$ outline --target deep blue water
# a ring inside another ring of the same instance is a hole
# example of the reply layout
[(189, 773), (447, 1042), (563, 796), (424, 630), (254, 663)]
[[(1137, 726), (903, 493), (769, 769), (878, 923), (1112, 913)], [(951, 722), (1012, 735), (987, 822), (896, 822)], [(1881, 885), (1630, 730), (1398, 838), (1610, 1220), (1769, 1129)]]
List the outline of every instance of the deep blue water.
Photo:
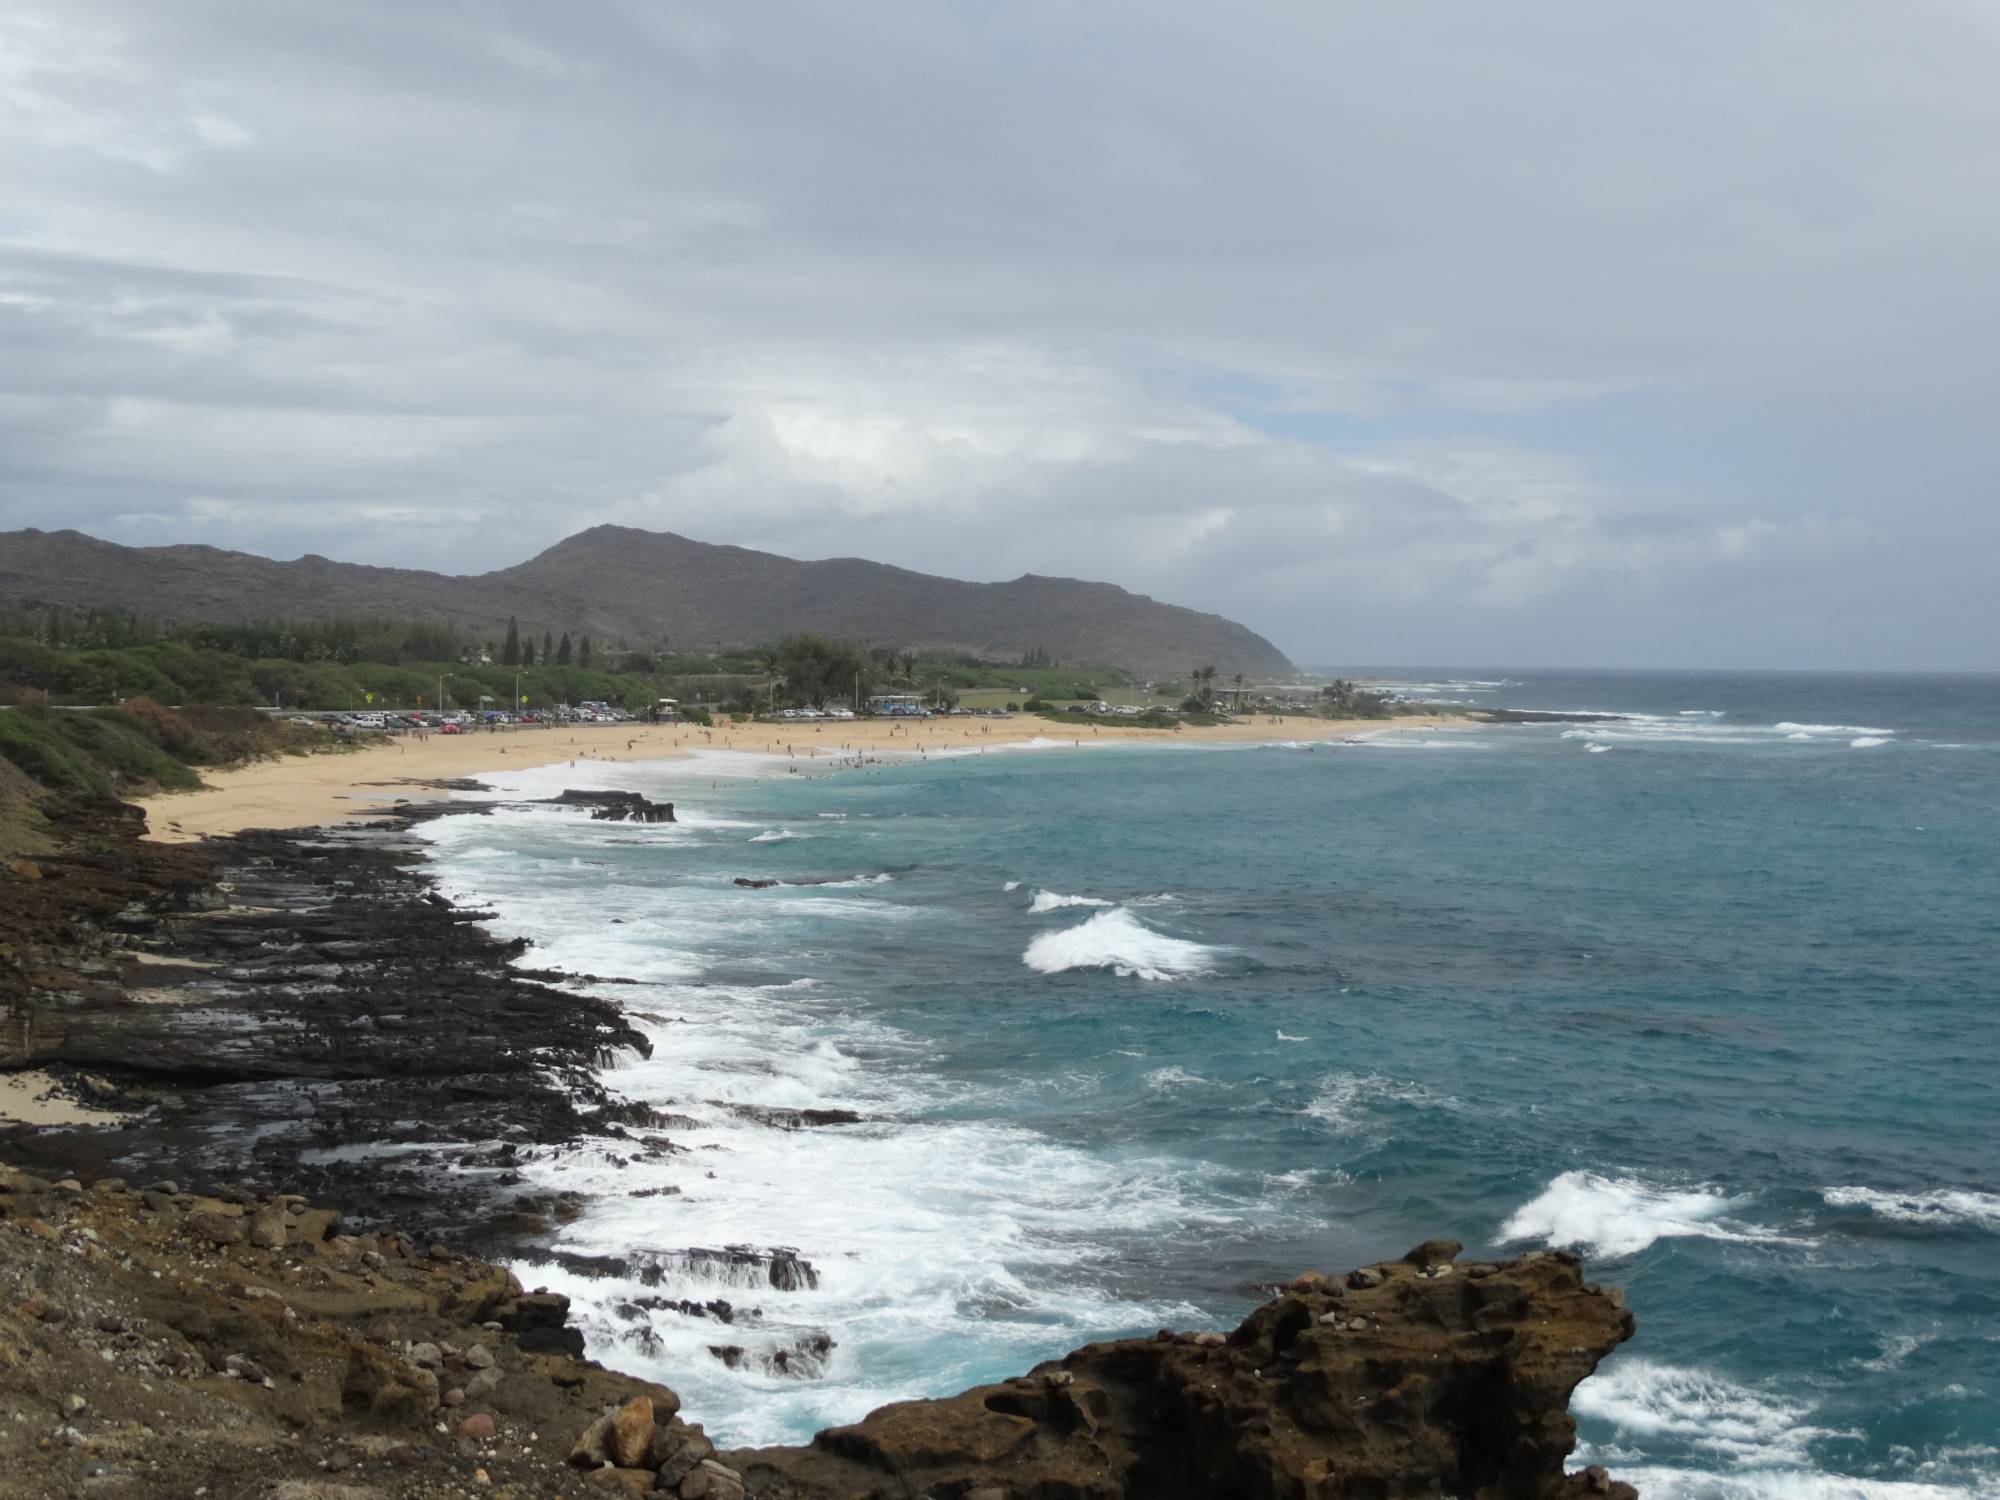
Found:
[[(657, 1036), (654, 1060), (625, 1069), (626, 1086), (688, 1114), (687, 1156), (627, 1169), (575, 1158), (550, 1169), (603, 1195), (575, 1245), (654, 1251), (691, 1296), (716, 1294), (675, 1250), (732, 1241), (795, 1244), (826, 1276), (819, 1293), (763, 1300), (767, 1320), (728, 1341), (776, 1347), (809, 1326), (839, 1340), (818, 1379), (722, 1371), (700, 1319), (592, 1323), (606, 1356), (655, 1364), (715, 1431), (749, 1439), (801, 1434), (890, 1398), (996, 1378), (1093, 1336), (1234, 1321), (1274, 1279), (1386, 1257), (1443, 1233), (1478, 1251), (1572, 1243), (1630, 1296), (1641, 1330), (1577, 1396), (1588, 1451), (1653, 1494), (1811, 1496), (2000, 1493), (2000, 678), (1459, 672), (1398, 674), (1419, 690), (1474, 703), (1645, 714), (1622, 724), (1402, 732), (1363, 746), (1008, 751), (806, 776), (707, 761), (598, 776), (675, 795), (691, 821), (657, 836), (538, 813), (440, 823), (445, 876), (540, 945), (533, 961), (648, 981), (615, 990)], [(850, 1105), (872, 1121), (843, 1131), (778, 1132), (740, 1118), (743, 1104)], [(842, 885), (743, 891), (735, 876), (851, 879)], [(632, 1198), (636, 1172), (679, 1196)]]

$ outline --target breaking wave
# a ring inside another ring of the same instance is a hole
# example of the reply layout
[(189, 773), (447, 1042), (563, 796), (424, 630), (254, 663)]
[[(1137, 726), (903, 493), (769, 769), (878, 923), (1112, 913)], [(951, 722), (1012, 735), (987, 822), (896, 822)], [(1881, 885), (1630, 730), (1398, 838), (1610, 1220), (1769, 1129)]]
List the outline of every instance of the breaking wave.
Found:
[(1501, 1242), (1540, 1241), (1554, 1247), (1576, 1247), (1609, 1259), (1638, 1255), (1661, 1238), (1700, 1238), (1732, 1242), (1794, 1243), (1785, 1237), (1753, 1225), (1734, 1223), (1728, 1216), (1741, 1202), (1708, 1188), (1666, 1189), (1631, 1177), (1611, 1178), (1585, 1171), (1570, 1171), (1557, 1176), (1542, 1193), (1519, 1209), (1501, 1226)]
[(1121, 976), (1161, 981), (1212, 971), (1220, 951), (1192, 941), (1171, 937), (1147, 926), (1122, 908), (1098, 912), (1077, 926), (1042, 934), (1032, 941), (1022, 956), (1024, 964), (1038, 973), (1051, 974), (1086, 968), (1106, 968)]
[(1067, 908), (1084, 907), (1108, 908), (1115, 904), (1111, 901), (1079, 895), (1070, 895), (1041, 890), (1037, 890), (1028, 908), (1029, 914), (1039, 914)]
[(1822, 1189), (1822, 1199), (1831, 1207), (1864, 1209), (1881, 1218), (1901, 1223), (2000, 1230), (2000, 1194), (1970, 1190), (1946, 1189), (1915, 1193), (1891, 1193), (1859, 1186), (1841, 1186)]

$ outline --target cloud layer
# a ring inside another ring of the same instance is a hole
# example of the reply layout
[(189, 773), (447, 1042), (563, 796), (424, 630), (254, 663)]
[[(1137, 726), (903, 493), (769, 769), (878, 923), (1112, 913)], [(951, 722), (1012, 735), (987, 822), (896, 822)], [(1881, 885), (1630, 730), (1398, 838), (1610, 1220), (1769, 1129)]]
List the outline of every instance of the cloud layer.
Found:
[(1102, 3), (483, 3), (17, 0), (0, 15), (0, 523), (472, 571), (508, 564), (589, 523), (614, 520), (807, 556), (857, 554), (966, 577), (1072, 572), (1238, 616), (1305, 661), (1994, 667), (2000, 499), (1987, 431), (1999, 324), (2000, 202), (1987, 188), (2000, 121), (2000, 22), (1979, 0), (1719, 0), (1666, 7)]

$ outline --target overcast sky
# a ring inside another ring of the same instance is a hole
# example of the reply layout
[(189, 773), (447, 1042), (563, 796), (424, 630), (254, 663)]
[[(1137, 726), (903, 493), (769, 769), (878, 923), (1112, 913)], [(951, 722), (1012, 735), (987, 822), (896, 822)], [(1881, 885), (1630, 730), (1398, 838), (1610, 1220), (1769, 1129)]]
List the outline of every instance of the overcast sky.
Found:
[(10, 0), (0, 11), (0, 524), (477, 572), (605, 520), (808, 556), (859, 555), (982, 580), (1035, 572), (1094, 577), (1244, 619), (1301, 661), (1360, 663), (2000, 667), (2000, 10), (1986, 0), (1677, 0), (1672, 5), (1174, 0), (736, 0), (710, 5), (594, 0)]

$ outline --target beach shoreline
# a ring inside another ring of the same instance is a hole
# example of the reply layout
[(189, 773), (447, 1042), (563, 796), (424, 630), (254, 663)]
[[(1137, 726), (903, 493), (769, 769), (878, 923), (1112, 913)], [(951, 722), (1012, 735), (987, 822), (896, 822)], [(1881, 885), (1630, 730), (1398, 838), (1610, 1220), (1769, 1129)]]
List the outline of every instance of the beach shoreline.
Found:
[(373, 818), (441, 783), (571, 762), (602, 764), (673, 759), (701, 750), (785, 755), (808, 760), (975, 750), (1040, 743), (1228, 746), (1303, 741), (1334, 742), (1405, 731), (1465, 728), (1476, 722), (1461, 716), (1423, 715), (1388, 720), (1342, 720), (1260, 715), (1244, 722), (1163, 732), (1111, 721), (1086, 727), (1024, 714), (1001, 720), (972, 719), (809, 721), (720, 725), (578, 724), (388, 739), (350, 752), (262, 761), (207, 773), (203, 788), (139, 798), (153, 841), (184, 842), (256, 829), (326, 826)]

